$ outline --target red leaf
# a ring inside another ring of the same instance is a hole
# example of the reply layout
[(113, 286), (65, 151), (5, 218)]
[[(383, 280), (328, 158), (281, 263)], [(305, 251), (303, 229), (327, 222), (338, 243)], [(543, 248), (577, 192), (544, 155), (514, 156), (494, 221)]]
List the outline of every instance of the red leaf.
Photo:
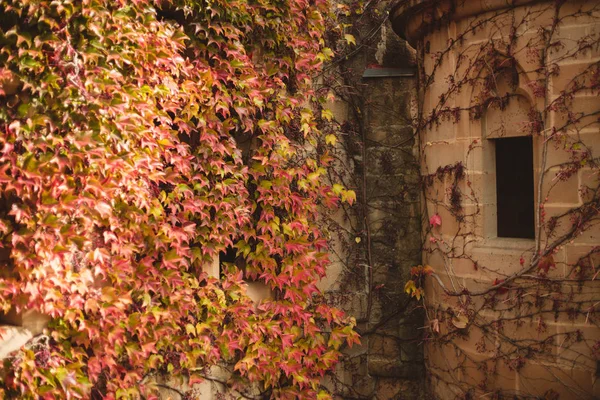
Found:
[(431, 226), (435, 227), (437, 226), (441, 226), (442, 222), (440, 215), (436, 213), (432, 216), (431, 216), (429, 221)]
[(538, 263), (538, 273), (543, 276), (547, 275), (548, 271), (555, 268), (555, 263), (552, 255), (542, 257)]

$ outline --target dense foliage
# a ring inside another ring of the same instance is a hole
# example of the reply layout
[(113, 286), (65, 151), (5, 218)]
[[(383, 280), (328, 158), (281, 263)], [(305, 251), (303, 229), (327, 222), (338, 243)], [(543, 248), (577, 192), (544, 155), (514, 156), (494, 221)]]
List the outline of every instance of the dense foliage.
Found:
[[(321, 41), (328, 5), (324, 0), (256, 1), (231, 0), (43, 1), (1, 1), (0, 6), (0, 244), (10, 255), (1, 268), (0, 300), (3, 310), (37, 310), (52, 317), (47, 336), (12, 357), (0, 389), (4, 398), (152, 398), (155, 394), (155, 376), (166, 373), (187, 378), (192, 383), (210, 374), (210, 365), (231, 366), (228, 384), (242, 392), (252, 386), (267, 398), (325, 398), (318, 381), (336, 363), (341, 343), (357, 341), (352, 322), (324, 303), (316, 285), (327, 264), (326, 239), (318, 227), (318, 208), (353, 200), (353, 193), (321, 179), (331, 161), (311, 104), (318, 101), (311, 89), (311, 77), (331, 55)], [(244, 280), (257, 280), (269, 286), (273, 295), (256, 306), (246, 295)], [(222, 265), (221, 277), (209, 277), (202, 269), (226, 250), (236, 250), (235, 263)]]

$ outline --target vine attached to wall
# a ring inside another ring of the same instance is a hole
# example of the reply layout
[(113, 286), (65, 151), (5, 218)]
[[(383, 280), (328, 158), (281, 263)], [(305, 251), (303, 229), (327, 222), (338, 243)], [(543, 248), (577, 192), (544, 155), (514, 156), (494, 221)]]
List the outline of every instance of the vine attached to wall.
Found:
[[(421, 101), (416, 123), (421, 140), (423, 177), (425, 244), (425, 267), (416, 267), (405, 289), (422, 304), (428, 318), (423, 337), (426, 345), (428, 375), (438, 393), (468, 399), (483, 395), (493, 398), (591, 399), (600, 352), (599, 289), (600, 170), (599, 145), (599, 93), (600, 5), (558, 1), (516, 6), (509, 5), (468, 17), (456, 17), (466, 5), (459, 2), (449, 10), (442, 1), (424, 14), (433, 20), (418, 45)], [(529, 138), (533, 144), (534, 239), (496, 239), (495, 189), (494, 145), (508, 137)], [(435, 163), (449, 153), (458, 155), (446, 166)]]

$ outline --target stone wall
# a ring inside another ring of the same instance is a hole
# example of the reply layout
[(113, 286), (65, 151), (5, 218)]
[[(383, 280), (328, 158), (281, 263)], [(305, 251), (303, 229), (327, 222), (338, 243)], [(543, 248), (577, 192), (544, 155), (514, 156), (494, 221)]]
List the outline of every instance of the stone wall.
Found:
[[(600, 57), (598, 50), (599, 15), (598, 2), (414, 1), (401, 2), (393, 17), (396, 31), (419, 49), (422, 121), (432, 122), (422, 125), (420, 146), (422, 175), (427, 178), (425, 216), (439, 216), (439, 222), (423, 223), (427, 246), (423, 253), (424, 262), (432, 266), (435, 274), (426, 280), (425, 288), (428, 320), (426, 362), (432, 398), (444, 399), (486, 397), (500, 398), (592, 399), (600, 396), (598, 349), (600, 334), (597, 315), (600, 288), (593, 278), (599, 264), (600, 227), (596, 219), (570, 236), (573, 220), (559, 216), (597, 203), (598, 170), (590, 164), (578, 166), (572, 175), (565, 174), (565, 167), (582, 155), (575, 150), (584, 148), (597, 158), (600, 150), (599, 97), (589, 76), (597, 74)], [(535, 238), (498, 237), (495, 147), (505, 137), (530, 137), (533, 142), (534, 205), (537, 217)], [(568, 109), (549, 106), (580, 77), (584, 90), (574, 90), (567, 102)], [(492, 73), (495, 80), (491, 94), (486, 86)], [(482, 107), (472, 106), (487, 96), (491, 99)], [(550, 228), (551, 217), (557, 217), (558, 225)], [(471, 79), (468, 85), (456, 85), (462, 79)], [(588, 267), (589, 275), (579, 273)]]
[[(403, 291), (411, 268), (420, 263), (421, 253), (417, 143), (412, 125), (416, 96), (414, 51), (395, 35), (388, 20), (378, 28), (380, 20), (373, 18), (368, 24), (354, 26), (359, 50), (351, 57), (338, 65), (338, 70), (331, 77), (332, 85), (348, 89), (337, 92), (338, 100), (331, 106), (342, 131), (339, 155), (344, 159), (348, 185), (358, 193), (358, 203), (349, 212), (352, 217), (344, 220), (346, 214), (340, 214), (338, 220), (350, 233), (334, 249), (334, 263), (321, 286), (328, 296), (357, 320), (362, 344), (346, 351), (346, 358), (339, 366), (330, 384), (338, 399), (417, 399), (423, 396), (424, 372), (419, 328), (423, 325), (423, 316)], [(380, 4), (380, 15), (386, 20), (388, 3)]]

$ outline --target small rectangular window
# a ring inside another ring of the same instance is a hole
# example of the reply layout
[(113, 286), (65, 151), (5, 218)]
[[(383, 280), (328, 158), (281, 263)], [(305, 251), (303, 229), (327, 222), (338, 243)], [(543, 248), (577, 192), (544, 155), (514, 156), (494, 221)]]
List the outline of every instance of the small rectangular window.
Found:
[(497, 236), (512, 238), (535, 238), (534, 205), (533, 149), (532, 136), (495, 139), (496, 177), (497, 209)]

